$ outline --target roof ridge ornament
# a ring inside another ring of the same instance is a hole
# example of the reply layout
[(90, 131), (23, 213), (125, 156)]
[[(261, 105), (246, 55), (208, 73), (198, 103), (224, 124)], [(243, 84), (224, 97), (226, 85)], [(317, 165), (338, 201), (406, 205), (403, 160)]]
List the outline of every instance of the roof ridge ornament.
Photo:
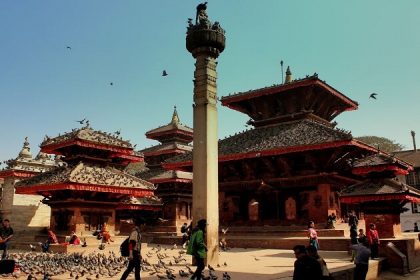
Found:
[(174, 107), (174, 111), (172, 117), (171, 123), (175, 124), (179, 124), (180, 122), (179, 117), (177, 111), (176, 104)]
[(286, 76), (284, 84), (285, 82), (285, 84), (293, 82), (292, 81), (292, 73), (290, 69), (290, 66), (288, 66), (286, 72)]
[(28, 141), (28, 137), (25, 137), (25, 140), (22, 149), (19, 154), (18, 158), (25, 158), (32, 159), (32, 153), (30, 151), (30, 145)]

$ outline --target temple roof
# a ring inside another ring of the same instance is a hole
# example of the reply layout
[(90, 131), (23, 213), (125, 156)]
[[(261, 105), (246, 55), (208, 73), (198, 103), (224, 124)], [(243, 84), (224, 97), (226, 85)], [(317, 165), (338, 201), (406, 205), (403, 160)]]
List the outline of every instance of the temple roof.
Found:
[[(351, 141), (353, 145), (359, 145), (374, 150), (373, 148), (353, 139), (350, 132), (332, 127), (318, 122), (304, 119), (296, 121), (278, 124), (270, 126), (256, 128), (239, 133), (219, 141), (219, 161), (223, 161), (242, 158), (284, 153), (296, 152), (302, 150), (313, 149), (319, 146), (318, 149), (331, 147), (339, 145), (349, 145)], [(184, 154), (168, 159), (165, 164), (168, 168), (172, 168), (177, 165), (189, 165), (187, 164), (179, 164), (192, 161), (192, 151)]]
[(41, 152), (33, 159), (30, 150), (29, 143), (27, 138), (25, 138), (25, 142), (22, 149), (19, 154), (16, 158), (5, 161), (6, 167), (0, 171), (0, 177), (15, 176), (18, 172), (21, 176), (26, 177), (23, 173), (33, 174), (47, 171), (52, 169), (58, 166), (61, 162), (57, 160), (52, 160), (49, 155)]
[[(377, 200), (393, 200), (410, 199), (411, 196), (413, 200), (420, 198), (420, 191), (402, 182), (400, 182), (394, 179), (390, 179), (372, 180), (369, 179), (362, 182), (349, 186), (343, 188), (340, 193), (340, 200), (345, 203), (361, 202), (365, 202)], [(354, 200), (354, 197), (360, 197), (360, 199)]]
[(79, 164), (59, 167), (51, 171), (43, 173), (34, 177), (18, 182), (16, 186), (17, 192), (18, 192), (20, 188), (26, 187), (25, 190), (34, 186), (41, 187), (42, 190), (49, 190), (49, 186), (56, 185), (74, 184), (86, 186), (86, 188), (82, 187), (78, 189), (83, 190), (89, 190), (89, 185), (104, 187), (101, 191), (107, 192), (107, 187), (113, 188), (114, 193), (116, 188), (127, 189), (152, 190), (156, 189), (153, 184), (131, 175), (111, 167), (101, 167), (94, 165), (80, 162)]
[(277, 84), (268, 87), (232, 94), (221, 98), (222, 105), (246, 114), (251, 118), (250, 123), (256, 126), (260, 126), (269, 125), (278, 122), (283, 122), (301, 118), (320, 118), (328, 123), (342, 112), (348, 110), (354, 110), (358, 107), (357, 103), (329, 85), (324, 81), (319, 80), (317, 74), (302, 79), (293, 81), (283, 84)]
[(43, 151), (52, 152), (56, 146), (62, 146), (73, 145), (73, 142), (79, 140), (85, 141), (102, 145), (119, 147), (120, 148), (124, 148), (133, 149), (132, 144), (128, 141), (122, 140), (122, 138), (115, 134), (107, 133), (102, 131), (94, 130), (89, 126), (84, 127), (79, 129), (74, 129), (70, 132), (58, 136), (53, 138), (46, 136), (40, 146)]
[(181, 123), (175, 106), (172, 118), (170, 123), (151, 130), (146, 132), (146, 137), (150, 139), (154, 139), (159, 141), (165, 137), (171, 137), (184, 136), (180, 138), (182, 138), (190, 143), (192, 141), (193, 133), (193, 129)]
[(420, 150), (415, 151), (413, 150), (408, 150), (406, 151), (402, 151), (394, 152), (394, 155), (403, 160), (413, 165), (414, 168), (420, 168)]
[(386, 154), (382, 152), (380, 152), (355, 160), (353, 163), (353, 174), (367, 174), (371, 172), (380, 172), (388, 170), (391, 171), (391, 170), (397, 175), (401, 175), (406, 174), (413, 169), (410, 164), (391, 155)]
[(161, 206), (162, 204), (161, 199), (155, 196), (145, 197), (138, 197), (128, 196), (130, 197), (125, 197), (119, 201), (123, 204), (136, 205), (156, 205)]
[(192, 151), (193, 147), (191, 146), (176, 142), (171, 142), (173, 143), (166, 143), (150, 147), (142, 150), (141, 152), (146, 156), (150, 155), (151, 154), (161, 154), (173, 152), (175, 150), (188, 151)]
[(162, 182), (175, 181), (192, 182), (192, 179), (193, 175), (191, 172), (187, 172), (174, 170), (168, 170), (161, 168), (157, 169), (151, 169), (147, 170), (138, 173), (135, 175), (143, 179), (151, 182), (155, 184), (158, 183)]

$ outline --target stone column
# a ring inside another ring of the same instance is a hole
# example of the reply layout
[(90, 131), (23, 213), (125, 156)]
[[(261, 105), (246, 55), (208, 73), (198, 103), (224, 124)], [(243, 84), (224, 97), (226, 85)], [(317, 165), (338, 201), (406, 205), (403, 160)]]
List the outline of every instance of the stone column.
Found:
[(15, 182), (15, 178), (11, 177), (8, 177), (4, 179), (1, 202), (1, 213), (3, 217), (3, 219), (8, 218), (10, 219), (10, 216), (12, 212), (14, 196), (15, 191), (14, 188)]
[(207, 263), (213, 265), (218, 264), (219, 224), (218, 193), (218, 141), (217, 90), (216, 82), (217, 78), (216, 66), (217, 64), (216, 60), (220, 53), (224, 50), (225, 44), (225, 38), (224, 31), (218, 22), (212, 24), (208, 19), (206, 11), (206, 5), (197, 7), (198, 15), (197, 13), (198, 21), (195, 25), (190, 21), (187, 30), (186, 47), (196, 60), (194, 76), (194, 122), (193, 126), (194, 130), (193, 169), (193, 212), (194, 226), (198, 220), (205, 218), (208, 224), (207, 228), (206, 243), (208, 248), (207, 257)]

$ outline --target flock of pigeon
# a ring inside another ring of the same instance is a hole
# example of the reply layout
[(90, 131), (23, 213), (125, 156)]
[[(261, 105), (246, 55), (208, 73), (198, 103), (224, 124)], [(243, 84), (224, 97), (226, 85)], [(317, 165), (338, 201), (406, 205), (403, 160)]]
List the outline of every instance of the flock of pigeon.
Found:
[[(62, 279), (62, 275), (69, 275), (66, 279), (85, 280), (108, 279), (115, 277), (120, 273), (126, 269), (128, 262), (127, 258), (116, 255), (112, 250), (108, 254), (95, 252), (87, 254), (81, 253), (73, 253), (69, 254), (61, 253), (44, 253), (34, 252), (14, 253), (10, 254), (10, 258), (15, 260), (18, 268), (13, 274), (1, 275), (3, 277), (11, 277), (18, 278), (27, 277), (26, 280), (45, 280)], [(143, 256), (141, 268), (143, 276), (154, 276), (158, 279), (168, 279), (172, 280), (190, 277), (194, 272), (192, 268), (187, 264), (186, 253), (183, 249), (176, 251), (177, 247), (176, 244), (170, 249), (158, 245), (142, 253)], [(231, 276), (227, 272), (223, 272), (222, 279), (218, 278), (216, 270), (226, 267), (226, 262), (222, 265), (217, 265), (216, 269), (209, 265), (202, 278), (208, 280), (230, 280)], [(157, 261), (152, 263), (152, 259)]]

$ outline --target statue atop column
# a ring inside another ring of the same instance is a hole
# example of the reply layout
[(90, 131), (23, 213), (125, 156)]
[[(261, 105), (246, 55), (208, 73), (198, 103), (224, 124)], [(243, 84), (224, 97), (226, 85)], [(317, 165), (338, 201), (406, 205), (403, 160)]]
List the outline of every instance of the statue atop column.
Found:
[(225, 44), (225, 32), (218, 21), (212, 23), (209, 19), (207, 12), (207, 1), (196, 6), (196, 19), (194, 24), (192, 18), (188, 18), (187, 25), (187, 49), (191, 52), (195, 49), (202, 47), (211, 47), (215, 49), (217, 53), (216, 56), (224, 50)]
[(203, 2), (205, 3), (200, 3), (196, 8), (197, 12), (196, 13), (196, 24), (200, 23), (200, 24), (206, 21), (208, 21), (208, 16), (206, 11), (208, 2)]

